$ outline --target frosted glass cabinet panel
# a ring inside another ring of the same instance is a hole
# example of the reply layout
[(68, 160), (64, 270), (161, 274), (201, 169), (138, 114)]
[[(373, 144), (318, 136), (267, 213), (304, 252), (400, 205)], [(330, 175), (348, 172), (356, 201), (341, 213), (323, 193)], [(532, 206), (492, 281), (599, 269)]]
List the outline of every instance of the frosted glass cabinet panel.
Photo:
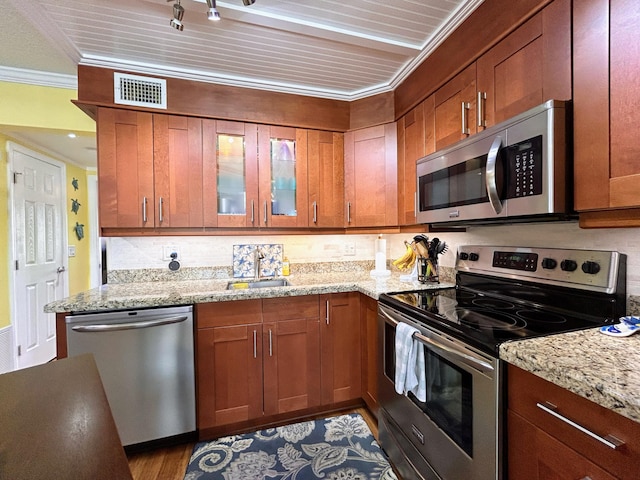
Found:
[(216, 160), (217, 168), (217, 215), (246, 214), (246, 166), (244, 137), (235, 135), (219, 134), (217, 136)]
[(271, 201), (272, 215), (297, 216), (296, 193), (296, 142), (293, 140), (279, 139), (272, 138), (270, 151), (271, 159)]

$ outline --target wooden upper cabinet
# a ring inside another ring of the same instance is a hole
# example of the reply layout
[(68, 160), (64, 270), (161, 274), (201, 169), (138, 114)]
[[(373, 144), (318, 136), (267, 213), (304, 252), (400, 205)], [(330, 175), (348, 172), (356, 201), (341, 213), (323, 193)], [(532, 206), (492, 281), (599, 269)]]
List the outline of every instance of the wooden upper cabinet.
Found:
[(467, 137), (476, 132), (476, 64), (473, 63), (445, 84), (434, 93), (435, 109), (435, 141), (437, 151)]
[(435, 109), (433, 94), (400, 119), (397, 126), (398, 136), (398, 216), (400, 225), (416, 225), (416, 190), (417, 186), (416, 169), (416, 161), (422, 157), (435, 151)]
[(640, 120), (640, 84), (636, 76), (640, 68), (640, 11), (636, 2), (632, 0), (586, 0), (573, 3), (574, 123), (574, 155), (575, 207), (580, 213), (581, 227), (640, 227), (640, 146), (637, 139), (636, 127)]
[(258, 227), (257, 211), (258, 205), (258, 167), (257, 124), (205, 119), (203, 123), (203, 179), (204, 227)]
[(476, 64), (477, 74), (476, 123), (479, 129), (486, 128), (532, 108), (550, 99), (565, 100), (571, 99), (571, 2), (567, 0), (556, 0), (518, 28), (486, 53), (479, 58)]
[(397, 225), (398, 217), (397, 204), (398, 200), (397, 195), (398, 190), (397, 177), (397, 128), (395, 122), (378, 126), (347, 132), (344, 137), (345, 185), (345, 223), (347, 227), (357, 227), (390, 226)]
[(309, 210), (308, 215), (310, 227), (344, 227), (344, 137), (342, 133), (309, 130), (307, 134), (308, 140), (308, 204)]
[(153, 153), (153, 115), (148, 113), (108, 108), (98, 108), (97, 129), (98, 161), (99, 210), (100, 228), (136, 228), (155, 225)]
[(301, 129), (261, 125), (258, 129), (259, 196), (256, 216), (259, 220), (258, 227), (308, 227), (307, 144), (307, 130)]
[(153, 122), (154, 154), (154, 177), (157, 227), (203, 227), (203, 167), (202, 144), (202, 122), (198, 118), (169, 115), (154, 114)]

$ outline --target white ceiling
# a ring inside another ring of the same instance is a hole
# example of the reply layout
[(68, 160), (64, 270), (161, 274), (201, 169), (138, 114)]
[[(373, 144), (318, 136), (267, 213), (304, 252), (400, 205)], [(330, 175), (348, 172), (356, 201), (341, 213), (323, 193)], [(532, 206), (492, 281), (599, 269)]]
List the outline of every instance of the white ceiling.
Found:
[[(205, 0), (180, 0), (184, 10), (184, 31), (180, 32), (169, 26), (174, 0), (0, 0), (4, 17), (0, 35), (3, 47), (0, 51), (0, 79), (56, 86), (75, 86), (76, 65), (81, 64), (217, 83), (345, 100), (353, 100), (393, 89), (455, 28), (483, 1), (479, 0), (257, 0), (254, 5), (244, 6), (241, 0), (218, 0), (216, 4), (223, 20), (214, 23), (207, 20)], [(36, 141), (40, 132), (33, 132), (31, 140)], [(86, 144), (80, 150), (86, 155)]]

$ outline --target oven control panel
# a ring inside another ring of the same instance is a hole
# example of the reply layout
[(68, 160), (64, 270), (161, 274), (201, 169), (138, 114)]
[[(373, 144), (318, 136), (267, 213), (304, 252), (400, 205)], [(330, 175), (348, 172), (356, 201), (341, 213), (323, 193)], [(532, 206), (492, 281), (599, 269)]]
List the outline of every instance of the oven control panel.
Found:
[(606, 292), (615, 291), (620, 273), (626, 275), (626, 256), (617, 252), (596, 250), (560, 249), (549, 248), (488, 246), (460, 246), (455, 267), (459, 271), (506, 277), (541, 283), (545, 283)]

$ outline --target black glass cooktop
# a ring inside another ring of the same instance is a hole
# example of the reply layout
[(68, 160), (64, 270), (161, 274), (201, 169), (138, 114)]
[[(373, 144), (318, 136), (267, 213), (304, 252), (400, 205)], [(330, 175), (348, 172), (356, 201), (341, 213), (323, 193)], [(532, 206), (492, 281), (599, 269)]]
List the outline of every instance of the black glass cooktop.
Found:
[(565, 332), (615, 323), (620, 315), (624, 315), (615, 302), (608, 297), (568, 289), (541, 287), (515, 282), (469, 276), (458, 279), (458, 287), (449, 289), (414, 291), (381, 295), (380, 301), (400, 309), (413, 318), (492, 353), (497, 352), (500, 344), (506, 341)]

